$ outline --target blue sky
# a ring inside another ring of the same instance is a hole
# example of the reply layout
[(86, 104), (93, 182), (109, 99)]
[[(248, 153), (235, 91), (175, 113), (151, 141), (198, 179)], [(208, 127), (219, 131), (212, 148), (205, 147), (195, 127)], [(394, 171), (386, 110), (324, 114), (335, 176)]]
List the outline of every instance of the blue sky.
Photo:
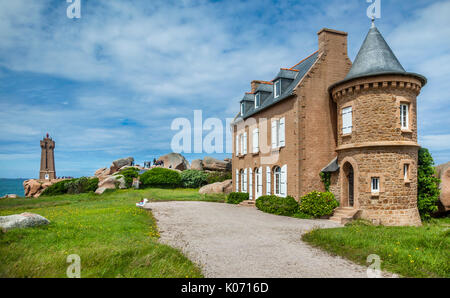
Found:
[[(369, 29), (370, 21), (366, 15), (367, 0), (327, 1), (271, 1), (267, 0), (245, 1), (208, 1), (186, 0), (168, 1), (82, 0), (82, 18), (71, 20), (66, 17), (66, 0), (0, 0), (0, 149), (0, 177), (34, 177), (38, 176), (40, 157), (39, 141), (47, 131), (56, 141), (56, 164), (58, 176), (92, 175), (97, 168), (109, 166), (112, 160), (133, 155), (138, 163), (169, 152), (171, 139), (176, 132), (170, 129), (172, 120), (178, 117), (192, 118), (194, 109), (202, 109), (204, 118), (217, 117), (223, 119), (233, 117), (239, 109), (238, 103), (254, 79), (270, 80), (283, 67), (291, 66), (317, 50), (317, 31), (326, 27), (349, 32), (349, 56), (353, 61)], [(430, 80), (419, 97), (418, 108), (420, 144), (430, 149), (437, 164), (450, 161), (450, 23), (450, 1), (428, 1), (382, 0), (382, 18), (376, 23), (406, 70), (423, 74)], [(186, 154), (189, 160), (195, 159), (203, 154)], [(216, 154), (221, 159), (227, 154)]]

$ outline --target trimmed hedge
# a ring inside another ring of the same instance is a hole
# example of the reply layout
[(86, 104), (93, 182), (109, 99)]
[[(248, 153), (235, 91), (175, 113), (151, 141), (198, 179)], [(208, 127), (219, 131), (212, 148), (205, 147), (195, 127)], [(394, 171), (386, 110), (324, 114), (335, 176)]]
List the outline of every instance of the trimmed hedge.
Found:
[(64, 180), (56, 183), (47, 188), (43, 191), (42, 196), (52, 196), (68, 194), (77, 194), (84, 193), (93, 192), (98, 188), (99, 178), (92, 178), (82, 177), (77, 179)]
[(293, 216), (298, 212), (299, 208), (298, 202), (294, 198), (290, 196), (284, 197), (280, 197), (273, 195), (263, 196), (259, 197), (256, 201), (256, 207), (261, 211), (273, 214), (287, 216)]
[(186, 170), (181, 173), (181, 182), (183, 187), (188, 188), (199, 188), (207, 184), (208, 184), (208, 174), (202, 171), (198, 170)]
[(176, 188), (181, 186), (181, 176), (179, 172), (170, 169), (160, 168), (154, 168), (147, 171), (140, 176), (140, 181), (144, 187), (153, 187), (172, 188)]
[(247, 193), (231, 192), (226, 199), (226, 203), (231, 204), (238, 204), (244, 201), (249, 200), (249, 194)]
[(138, 178), (139, 176), (139, 170), (136, 168), (127, 168), (113, 175), (120, 175), (124, 177), (126, 186), (128, 188), (132, 188), (133, 178)]
[(331, 192), (322, 192), (314, 191), (306, 195), (301, 198), (299, 206), (299, 210), (303, 213), (316, 217), (328, 216), (332, 214), (335, 208), (336, 208), (340, 205)]

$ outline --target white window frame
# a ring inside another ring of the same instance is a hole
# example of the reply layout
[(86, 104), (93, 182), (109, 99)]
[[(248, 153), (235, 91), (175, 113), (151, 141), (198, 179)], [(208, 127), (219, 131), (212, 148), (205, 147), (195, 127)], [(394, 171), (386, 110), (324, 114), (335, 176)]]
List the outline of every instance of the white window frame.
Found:
[(266, 167), (266, 195), (271, 195), (271, 171), (270, 167)]
[(371, 180), (371, 192), (374, 193), (379, 193), (380, 191), (380, 178), (378, 177), (372, 177)]
[(275, 167), (273, 171), (274, 175), (274, 194), (278, 196), (280, 196), (282, 195), (281, 186), (282, 173), (281, 172), (281, 167), (277, 167), (279, 166)]
[(236, 150), (235, 155), (238, 156), (239, 156), (239, 136), (240, 135), (236, 134), (235, 141), (235, 152)]
[(248, 190), (249, 194), (249, 200), (253, 200), (253, 172), (251, 168), (248, 169), (249, 174), (248, 178), (249, 178)]
[(235, 179), (236, 185), (236, 192), (239, 192), (239, 180), (240, 172), (237, 168), (236, 171), (236, 181)]
[(240, 108), (241, 112), (240, 113), (242, 117), (244, 114), (244, 104), (242, 101), (241, 106), (241, 110)]
[(278, 98), (281, 94), (281, 79), (280, 79), (276, 81), (275, 80), (273, 87), (274, 85), (274, 91), (273, 89), (274, 94), (274, 98)]
[(406, 130), (410, 129), (409, 128), (409, 104), (405, 103), (401, 103), (403, 104), (400, 104), (400, 117), (401, 129)]
[(262, 172), (263, 168), (262, 167), (255, 169), (255, 185), (256, 183), (255, 199), (258, 199), (261, 195), (262, 197)]
[(410, 165), (407, 163), (406, 162), (403, 166), (403, 173), (404, 179), (405, 181), (409, 181), (409, 171)]
[(261, 104), (261, 95), (259, 92), (255, 94), (255, 109), (259, 108)]
[(353, 129), (353, 110), (351, 106), (342, 109), (342, 134), (347, 135), (347, 134), (351, 134)]
[(244, 153), (244, 134), (240, 134), (240, 154), (243, 155)]

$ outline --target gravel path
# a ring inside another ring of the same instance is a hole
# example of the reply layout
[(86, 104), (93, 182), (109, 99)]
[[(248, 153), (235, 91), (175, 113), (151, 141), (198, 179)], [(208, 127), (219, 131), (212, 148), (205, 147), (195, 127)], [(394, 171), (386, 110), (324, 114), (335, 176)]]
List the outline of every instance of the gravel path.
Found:
[(325, 228), (338, 227), (338, 224), (325, 220), (305, 220), (279, 216), (264, 213), (254, 208), (218, 203), (194, 202), (156, 202), (146, 204), (145, 209), (151, 209), (157, 221), (161, 236), (161, 242), (180, 249), (192, 260), (201, 266), (205, 277), (265, 278), (288, 277), (367, 277), (366, 268), (355, 264), (339, 257), (332, 256), (301, 241), (301, 234), (316, 227)]

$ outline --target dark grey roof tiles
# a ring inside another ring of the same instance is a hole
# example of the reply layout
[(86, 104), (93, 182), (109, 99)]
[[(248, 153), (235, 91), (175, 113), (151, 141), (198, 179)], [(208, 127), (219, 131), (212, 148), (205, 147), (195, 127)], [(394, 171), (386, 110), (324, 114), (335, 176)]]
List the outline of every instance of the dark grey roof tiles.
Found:
[(282, 94), (278, 98), (274, 98), (273, 93), (273, 85), (268, 85), (271, 87), (270, 94), (267, 99), (263, 102), (261, 106), (255, 109), (254, 106), (249, 109), (242, 118), (245, 119), (273, 105), (293, 95), (293, 92), (298, 83), (299, 83), (309, 70), (318, 58), (318, 51), (317, 51), (293, 67), (291, 68), (298, 71), (289, 71), (296, 74), (293, 80), (288, 87), (282, 90)]
[(262, 91), (263, 92), (267, 92), (271, 93), (273, 90), (273, 85), (271, 84), (261, 83), (261, 85), (260, 83), (256, 89), (256, 92)]
[(406, 72), (381, 34), (374, 25), (370, 30), (355, 60), (351, 69), (345, 78), (346, 80), (373, 74), (388, 73), (404, 73)]

